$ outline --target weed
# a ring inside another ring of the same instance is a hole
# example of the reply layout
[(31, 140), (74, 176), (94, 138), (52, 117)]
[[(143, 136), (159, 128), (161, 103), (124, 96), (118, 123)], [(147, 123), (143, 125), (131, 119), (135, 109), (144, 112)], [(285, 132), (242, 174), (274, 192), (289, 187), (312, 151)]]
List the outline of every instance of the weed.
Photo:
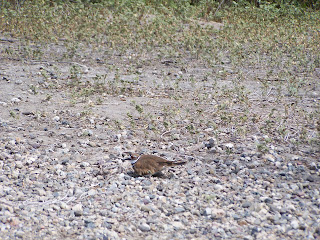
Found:
[(31, 93), (35, 95), (38, 94), (38, 90), (37, 87), (32, 84), (29, 86), (29, 88)]
[(8, 112), (10, 113), (10, 117), (14, 118), (18, 118), (18, 116), (15, 111), (10, 110), (12, 111)]

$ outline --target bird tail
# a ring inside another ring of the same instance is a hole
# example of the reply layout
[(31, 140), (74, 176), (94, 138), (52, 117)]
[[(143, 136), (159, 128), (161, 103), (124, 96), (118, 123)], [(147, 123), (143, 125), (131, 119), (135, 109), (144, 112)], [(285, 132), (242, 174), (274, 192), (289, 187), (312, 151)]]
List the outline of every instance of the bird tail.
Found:
[(179, 161), (181, 162), (174, 162), (171, 164), (176, 165), (183, 165), (187, 163), (183, 161)]

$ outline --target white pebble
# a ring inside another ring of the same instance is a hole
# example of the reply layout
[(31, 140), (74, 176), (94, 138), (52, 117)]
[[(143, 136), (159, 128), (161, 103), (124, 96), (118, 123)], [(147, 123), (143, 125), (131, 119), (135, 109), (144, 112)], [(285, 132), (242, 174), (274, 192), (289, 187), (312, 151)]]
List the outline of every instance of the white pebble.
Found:
[(291, 227), (294, 229), (298, 229), (299, 227), (299, 222), (297, 220), (293, 220), (291, 223)]
[(19, 98), (15, 98), (15, 97), (11, 99), (11, 102), (14, 103), (19, 103), (21, 100)]
[(227, 143), (223, 145), (229, 149), (233, 149), (234, 148), (234, 144), (232, 143)]
[(57, 122), (61, 119), (60, 118), (59, 116), (55, 116), (55, 118), (54, 116), (52, 120)]

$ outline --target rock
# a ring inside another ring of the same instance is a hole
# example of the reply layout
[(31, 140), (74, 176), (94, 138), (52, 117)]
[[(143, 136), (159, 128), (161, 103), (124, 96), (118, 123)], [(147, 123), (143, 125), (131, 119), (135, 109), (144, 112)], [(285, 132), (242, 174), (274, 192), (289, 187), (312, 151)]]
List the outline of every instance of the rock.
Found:
[(70, 209), (69, 205), (68, 205), (64, 202), (60, 202), (60, 208), (63, 209), (69, 210)]
[(177, 230), (184, 229), (185, 228), (184, 224), (178, 221), (174, 221), (172, 224), (172, 226), (175, 227), (173, 228)]
[(111, 230), (107, 230), (106, 233), (107, 231), (107, 235), (106, 239), (111, 240), (116, 239), (120, 239), (119, 236), (115, 231)]
[(314, 177), (312, 175), (308, 175), (306, 179), (306, 180), (310, 182), (314, 182)]
[(112, 149), (119, 154), (123, 151), (121, 146), (116, 146)]
[(42, 188), (37, 188), (36, 190), (38, 195), (41, 196), (45, 196), (46, 195), (46, 191)]
[(152, 182), (150, 180), (146, 179), (144, 180), (143, 180), (141, 184), (144, 186), (148, 186), (152, 185)]
[(209, 149), (213, 148), (216, 144), (216, 141), (212, 138), (211, 138), (208, 140), (209, 141), (204, 143), (205, 147)]
[(311, 162), (308, 166), (309, 169), (312, 170), (317, 170), (317, 164), (315, 162)]
[(201, 215), (199, 210), (195, 209), (192, 209), (191, 212), (192, 214), (199, 217)]
[(13, 103), (18, 103), (22, 101), (20, 100), (22, 99), (18, 98), (15, 97), (11, 99), (12, 104)]
[(300, 156), (296, 155), (292, 155), (291, 160), (294, 161), (300, 160)]
[(245, 201), (242, 205), (243, 208), (248, 208), (253, 204), (251, 202), (247, 201)]
[(84, 223), (85, 223), (85, 227), (88, 228), (95, 228), (96, 227), (94, 222), (93, 222), (89, 220), (85, 220)]
[(299, 222), (296, 220), (291, 221), (291, 224), (290, 224), (293, 229), (298, 229), (299, 227)]
[(275, 164), (275, 165), (277, 168), (281, 168), (282, 165), (280, 161), (276, 161)]
[(141, 231), (146, 232), (150, 231), (150, 229), (151, 229), (149, 225), (145, 223), (141, 223), (143, 224), (139, 225), (139, 227), (138, 227)]
[(273, 155), (269, 154), (265, 154), (264, 157), (267, 161), (274, 162), (275, 162), (275, 159)]
[(36, 158), (32, 157), (31, 157), (27, 158), (26, 164), (27, 163), (29, 165), (30, 165), (36, 161)]
[(88, 144), (88, 146), (92, 147), (96, 147), (98, 145), (94, 142), (90, 141)]
[(179, 140), (180, 139), (180, 135), (178, 134), (173, 134), (172, 137), (173, 140)]
[(232, 143), (227, 143), (223, 145), (228, 149), (230, 149), (230, 150), (234, 148), (234, 144)]
[(180, 213), (185, 211), (185, 208), (180, 206), (178, 207), (176, 207), (175, 210), (176, 213)]
[(80, 165), (80, 167), (85, 168), (90, 166), (90, 163), (86, 162), (81, 162)]
[(139, 208), (143, 211), (146, 212), (150, 212), (151, 210), (151, 208), (145, 205), (143, 205)]
[(17, 238), (22, 238), (22, 240), (25, 236), (25, 232), (24, 232), (20, 230), (16, 232), (15, 235)]
[(224, 210), (222, 209), (212, 208), (211, 211), (212, 211), (211, 213), (214, 218), (221, 218), (225, 217), (225, 213), (226, 214)]
[(90, 189), (88, 192), (88, 196), (92, 196), (96, 194), (98, 192), (94, 189)]
[(8, 104), (5, 102), (0, 101), (0, 105), (4, 107), (6, 107)]
[(203, 211), (203, 215), (207, 216), (212, 214), (212, 212), (211, 208), (205, 208), (204, 213)]
[(82, 216), (83, 214), (83, 209), (82, 204), (76, 204), (76, 205), (72, 207), (72, 209), (74, 212), (75, 216)]
[(81, 135), (84, 136), (92, 136), (93, 135), (93, 131), (89, 129), (84, 129), (80, 135), (81, 137)]
[(215, 184), (214, 187), (215, 190), (220, 191), (224, 190), (225, 187), (223, 185), (219, 184)]
[(15, 161), (16, 168), (21, 169), (23, 168), (23, 163), (20, 161)]
[(55, 118), (54, 116), (52, 120), (57, 122), (61, 119), (60, 118), (59, 116), (55, 116)]

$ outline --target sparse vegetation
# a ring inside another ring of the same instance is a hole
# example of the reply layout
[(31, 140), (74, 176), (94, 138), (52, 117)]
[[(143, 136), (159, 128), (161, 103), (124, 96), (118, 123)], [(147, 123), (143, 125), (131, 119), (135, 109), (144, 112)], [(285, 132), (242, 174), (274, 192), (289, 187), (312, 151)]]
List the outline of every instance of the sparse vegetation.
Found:
[[(45, 71), (41, 71), (44, 80), (50, 82), (45, 86), (60, 89), (66, 86), (72, 98), (71, 102), (74, 106), (79, 102), (87, 102), (90, 106), (103, 104), (105, 96), (140, 97), (150, 97), (150, 88), (153, 95), (171, 99), (170, 105), (162, 105), (161, 118), (153, 118), (152, 103), (150, 107), (137, 103), (133, 104), (136, 112), (128, 112), (128, 123), (133, 129), (147, 126), (152, 123), (150, 129), (160, 135), (164, 132), (183, 125), (192, 138), (200, 129), (211, 128), (217, 129), (222, 128), (232, 129), (231, 135), (242, 138), (254, 134), (266, 134), (272, 136), (273, 141), (298, 144), (306, 143), (319, 144), (319, 134), (317, 121), (320, 117), (319, 99), (310, 99), (310, 103), (307, 107), (304, 101), (310, 91), (319, 92), (319, 78), (315, 76), (315, 70), (319, 68), (320, 13), (301, 5), (283, 4), (262, 1), (258, 8), (243, 1), (238, 1), (225, 5), (218, 10), (219, 3), (214, 1), (128, 1), (80, 1), (73, 3), (66, 1), (37, 1), (24, 1), (19, 7), (8, 5), (0, 10), (0, 24), (3, 36), (18, 39), (16, 46), (0, 47), (1, 54), (7, 58), (62, 62), (67, 61), (85, 62), (91, 64), (98, 62), (108, 69), (107, 73), (98, 74), (94, 77), (86, 77), (83, 66), (74, 63), (70, 68), (68, 79), (58, 79), (58, 84), (50, 80), (50, 75)], [(156, 64), (163, 78), (162, 82), (139, 84), (143, 72), (142, 67)], [(203, 66), (205, 70), (203, 74), (188, 74), (189, 69), (193, 68), (192, 63)], [(167, 72), (160, 67), (172, 64), (181, 70), (177, 73)], [(64, 52), (54, 52), (48, 48), (49, 43), (63, 46)], [(38, 94), (38, 86), (30, 85), (31, 94)], [(116, 64), (106, 65), (107, 59), (118, 58)], [(318, 8), (318, 4), (311, 1), (304, 5)], [(267, 143), (257, 147), (262, 151), (266, 150)], [(138, 113), (139, 121), (133, 116)], [(123, 127), (124, 122), (116, 125)], [(133, 75), (133, 80), (127, 77)], [(186, 119), (188, 124), (182, 124)]]

